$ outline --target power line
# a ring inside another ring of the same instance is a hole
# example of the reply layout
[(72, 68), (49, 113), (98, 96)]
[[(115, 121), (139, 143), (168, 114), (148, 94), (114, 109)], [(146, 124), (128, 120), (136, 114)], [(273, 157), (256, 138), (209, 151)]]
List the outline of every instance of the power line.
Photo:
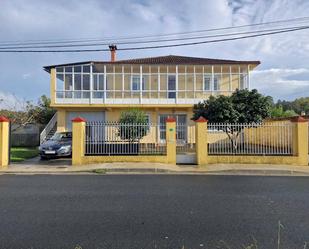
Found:
[[(118, 48), (118, 50), (126, 51), (127, 50), (136, 50), (155, 49), (184, 46), (189, 46), (202, 44), (213, 43), (231, 41), (244, 39), (264, 36), (276, 34), (292, 32), (296, 31), (309, 29), (309, 26), (305, 26), (297, 28), (284, 30), (283, 30), (258, 34), (244, 36), (236, 37), (221, 39), (210, 40), (194, 42), (186, 43), (171, 44), (165, 45), (150, 46), (138, 47), (132, 47)], [(90, 52), (109, 51), (109, 49), (77, 49), (73, 50), (0, 50), (0, 53), (40, 53), (47, 52), (51, 53), (66, 52)]]
[[(122, 42), (116, 44), (118, 45), (141, 44), (168, 42), (175, 41), (192, 40), (208, 38), (220, 37), (231, 36), (259, 33), (277, 31), (294, 29), (297, 28), (308, 27), (306, 26), (293, 26), (295, 27), (291, 27), (272, 29), (258, 30), (243, 32), (232, 33), (222, 34), (213, 35), (201, 36), (192, 37), (180, 38), (169, 39), (153, 40), (140, 41), (130, 42)], [(81, 44), (59, 45), (55, 45), (33, 46), (12, 46), (0, 47), (0, 50), (13, 49), (20, 49), (41, 48), (49, 48), (72, 47), (76, 47), (97, 46), (107, 46), (111, 44), (109, 43), (94, 43), (90, 44)]]
[[(15, 45), (29, 45), (52, 44), (58, 44), (73, 43), (84, 42), (82, 43), (98, 41), (104, 42), (110, 41), (110, 43), (114, 43), (119, 44), (120, 41), (124, 40), (141, 39), (148, 38), (165, 37), (179, 35), (184, 35), (198, 33), (227, 30), (243, 28), (250, 27), (267, 25), (272, 24), (277, 24), (291, 22), (309, 21), (309, 17), (300, 17), (298, 18), (272, 21), (260, 23), (256, 23), (245, 25), (234, 26), (218, 28), (206, 29), (199, 30), (193, 31), (180, 32), (161, 34), (152, 35), (138, 36), (133, 36), (111, 37), (104, 38), (74, 39), (51, 40), (42, 40), (10, 41), (6, 41), (0, 42), (0, 45), (4, 46)], [(27, 42), (29, 41), (36, 41), (34, 42)]]

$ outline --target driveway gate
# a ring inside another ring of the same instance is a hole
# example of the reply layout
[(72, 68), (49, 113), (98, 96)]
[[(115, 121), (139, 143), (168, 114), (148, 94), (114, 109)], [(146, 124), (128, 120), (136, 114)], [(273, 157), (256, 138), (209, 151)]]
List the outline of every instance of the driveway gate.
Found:
[(176, 142), (177, 140), (176, 149), (176, 162), (179, 164), (196, 164), (196, 156), (195, 135), (195, 125), (188, 125), (185, 123), (177, 123), (176, 126)]

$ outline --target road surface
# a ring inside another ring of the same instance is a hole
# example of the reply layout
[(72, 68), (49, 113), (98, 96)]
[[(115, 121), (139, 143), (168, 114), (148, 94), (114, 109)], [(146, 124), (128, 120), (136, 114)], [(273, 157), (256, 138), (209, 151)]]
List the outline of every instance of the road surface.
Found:
[(237, 249), (256, 242), (259, 248), (277, 248), (278, 220), (284, 225), (281, 232), (281, 248), (303, 248), (304, 242), (309, 240), (309, 178), (303, 177), (208, 176), (158, 175), (47, 175), (25, 176), (1, 175), (0, 180), (0, 248), (54, 248), (104, 248), (108, 249), (143, 248), (226, 248)]

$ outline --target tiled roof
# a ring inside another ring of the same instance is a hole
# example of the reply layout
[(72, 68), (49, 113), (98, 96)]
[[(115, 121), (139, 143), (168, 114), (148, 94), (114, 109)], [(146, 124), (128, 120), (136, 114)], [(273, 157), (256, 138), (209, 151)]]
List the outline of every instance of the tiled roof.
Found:
[(195, 65), (226, 64), (260, 64), (260, 62), (258, 61), (243, 61), (229, 60), (215, 59), (207, 58), (191, 57), (183, 56), (167, 55), (169, 56), (150, 57), (125, 60), (119, 60), (114, 62), (114, 64), (187, 64)]
[(193, 57), (181, 56), (169, 55), (167, 56), (151, 57), (131, 59), (125, 60), (116, 60), (115, 62), (107, 61), (89, 61), (72, 63), (53, 65), (43, 67), (46, 71), (50, 72), (50, 69), (59, 66), (63, 66), (76, 65), (93, 63), (96, 64), (141, 64), (156, 65), (160, 64), (175, 65), (203, 65), (238, 64), (246, 64), (259, 65), (261, 61), (245, 61), (231, 60), (217, 59), (205, 58)]

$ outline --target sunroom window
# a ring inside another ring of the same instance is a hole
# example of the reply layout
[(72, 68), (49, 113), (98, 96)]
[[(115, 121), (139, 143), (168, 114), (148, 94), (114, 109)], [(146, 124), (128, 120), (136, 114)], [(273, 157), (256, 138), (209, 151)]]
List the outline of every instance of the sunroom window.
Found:
[[(131, 90), (134, 91), (140, 91), (140, 76), (138, 75), (134, 75), (132, 76), (131, 85)], [(145, 77), (142, 77), (142, 90), (145, 90)]]
[(104, 91), (103, 93), (104, 87), (104, 74), (93, 74), (93, 98), (103, 98), (103, 97)]
[(220, 76), (216, 75), (214, 77), (213, 87), (214, 91), (216, 91), (220, 90)]
[(75, 66), (56, 67), (56, 79), (57, 77), (56, 86), (56, 94), (57, 98), (90, 98), (90, 65), (79, 65)]
[(212, 78), (211, 75), (205, 75), (204, 78), (204, 91), (211, 91), (211, 82)]

